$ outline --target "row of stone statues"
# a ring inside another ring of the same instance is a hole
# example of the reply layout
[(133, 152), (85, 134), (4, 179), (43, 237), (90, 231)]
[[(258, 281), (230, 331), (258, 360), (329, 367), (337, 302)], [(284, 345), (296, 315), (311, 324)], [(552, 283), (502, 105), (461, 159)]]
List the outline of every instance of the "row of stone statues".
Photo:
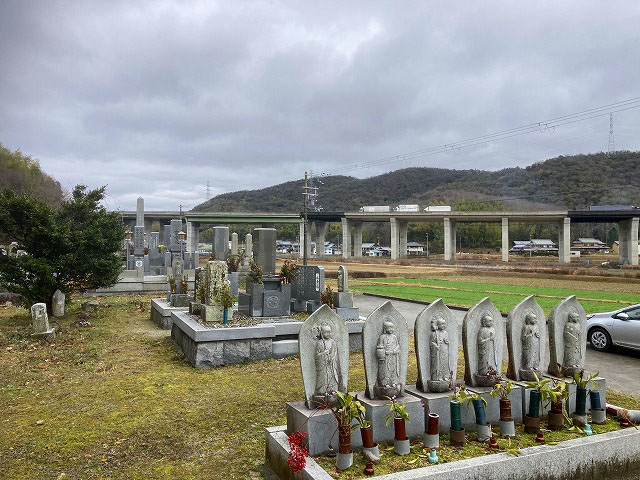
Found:
[[(574, 296), (567, 298), (554, 307), (547, 322), (543, 311), (531, 295), (524, 299), (509, 313), (506, 323), (506, 338), (509, 355), (507, 377), (516, 380), (531, 380), (542, 375), (547, 345), (550, 350), (549, 374), (569, 376), (583, 369), (586, 346), (586, 314)], [(335, 404), (337, 391), (347, 391), (349, 351), (349, 334), (345, 322), (328, 307), (323, 306), (306, 320), (300, 330), (299, 343), (300, 358), (308, 408), (331, 406)], [(409, 344), (407, 320), (389, 302), (385, 302), (365, 320), (362, 336), (366, 383), (366, 396), (371, 399), (383, 399), (403, 396), (406, 383)], [(423, 310), (416, 319), (414, 326), (414, 338), (418, 369), (417, 389), (423, 392), (447, 392), (455, 387), (458, 356), (458, 323), (453, 314), (439, 298)], [(462, 327), (462, 336), (465, 365), (465, 383), (470, 386), (493, 386), (500, 380), (505, 333), (500, 312), (487, 296), (466, 312)]]

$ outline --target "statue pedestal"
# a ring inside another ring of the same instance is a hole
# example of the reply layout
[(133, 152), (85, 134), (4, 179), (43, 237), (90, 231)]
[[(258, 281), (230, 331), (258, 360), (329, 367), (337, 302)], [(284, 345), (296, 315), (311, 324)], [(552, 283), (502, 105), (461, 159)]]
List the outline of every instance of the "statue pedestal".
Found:
[(355, 307), (338, 307), (334, 309), (338, 315), (346, 321), (356, 321), (360, 319), (359, 308)]
[[(327, 453), (330, 444), (337, 453), (338, 447), (338, 442), (337, 423), (331, 410), (327, 409), (308, 409), (303, 401), (287, 402), (286, 406), (287, 426), (286, 434), (289, 435), (295, 431), (305, 432), (309, 450), (309, 455), (314, 456)], [(361, 435), (358, 428), (351, 431), (351, 448), (362, 447)], [(374, 441), (379, 441), (375, 439), (375, 433), (374, 432)]]
[[(358, 400), (366, 409), (365, 418), (371, 421), (373, 431), (374, 441), (378, 443), (383, 442), (391, 443), (394, 439), (394, 425), (392, 421), (386, 426), (386, 416), (389, 412), (389, 400), (373, 400), (366, 398), (364, 391), (356, 394)], [(407, 406), (406, 410), (409, 415), (409, 420), (406, 424), (407, 435), (410, 439), (419, 438), (423, 438), (425, 422), (424, 408), (421, 399), (406, 393), (403, 397), (398, 398), (397, 401), (402, 403)]]
[[(424, 405), (424, 417), (423, 421), (426, 421), (428, 414), (433, 413), (439, 415), (439, 429), (440, 433), (448, 433), (451, 425), (450, 400), (454, 393), (453, 391), (439, 393), (433, 392), (423, 392), (417, 389), (416, 385), (408, 385), (404, 388), (406, 393), (416, 397), (422, 401)], [(461, 410), (463, 425), (475, 425), (472, 409), (468, 409), (464, 407)]]
[[(482, 396), (487, 402), (485, 409), (488, 422), (493, 426), (497, 426), (500, 419), (500, 414), (499, 397), (492, 397), (490, 394), (492, 387), (470, 387), (469, 390)], [(524, 418), (523, 411), (523, 388), (519, 385), (514, 385), (508, 399), (511, 399), (511, 415), (515, 423), (522, 423)]]

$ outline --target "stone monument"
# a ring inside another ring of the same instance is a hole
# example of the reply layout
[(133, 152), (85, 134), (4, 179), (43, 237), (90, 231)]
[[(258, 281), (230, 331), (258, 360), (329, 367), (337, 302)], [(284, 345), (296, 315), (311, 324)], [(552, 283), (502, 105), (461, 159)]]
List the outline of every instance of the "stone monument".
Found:
[(327, 306), (323, 305), (304, 321), (300, 329), (298, 339), (299, 354), (307, 408), (311, 409), (332, 407), (336, 405), (337, 400), (336, 391), (346, 392), (348, 383), (349, 341), (349, 335), (344, 320), (336, 314)]
[(359, 320), (359, 308), (353, 307), (353, 293), (348, 290), (348, 272), (346, 266), (340, 265), (338, 269), (338, 291), (333, 294), (334, 305), (337, 313), (346, 320)]
[(228, 269), (226, 261), (217, 261), (208, 261), (206, 266), (204, 282), (205, 282), (205, 304), (201, 308), (201, 316), (204, 321), (210, 323), (223, 321), (224, 308), (215, 300), (218, 290), (228, 281), (227, 277)]
[(238, 243), (238, 234), (234, 231), (231, 235), (231, 255), (237, 256), (239, 254)]
[(558, 376), (570, 376), (583, 370), (586, 352), (587, 331), (586, 314), (583, 308), (574, 296), (570, 296), (556, 305), (550, 313), (548, 321), (548, 329), (550, 353), (550, 360), (548, 371), (551, 375)]
[(311, 313), (318, 309), (321, 305), (321, 295), (324, 290), (324, 283), (325, 275), (324, 268), (319, 266), (301, 265), (297, 265), (297, 274), (291, 284), (291, 298), (292, 310), (296, 312), (307, 312)]
[(404, 393), (408, 361), (408, 328), (406, 320), (392, 305), (390, 301), (386, 301), (366, 318), (363, 330), (363, 348), (366, 383), (366, 396), (371, 399), (383, 400), (387, 397), (402, 397)]
[(417, 317), (414, 326), (414, 338), (418, 369), (418, 380), (416, 385), (417, 389), (423, 392), (446, 392), (452, 390), (455, 385), (458, 356), (458, 325), (454, 315), (443, 302), (441, 297), (426, 307)]
[(229, 228), (221, 226), (214, 226), (213, 229), (213, 241), (212, 250), (215, 256), (215, 260), (220, 261), (226, 261), (228, 257), (229, 253)]
[(500, 313), (489, 297), (485, 297), (469, 310), (465, 316), (463, 322), (462, 338), (465, 361), (465, 385), (470, 386), (490, 387), (498, 383), (501, 377), (502, 355), (504, 344), (503, 321)]
[(49, 340), (55, 338), (55, 329), (49, 327), (46, 303), (37, 303), (31, 306), (32, 322), (34, 332), (30, 335), (35, 338), (44, 338)]
[(57, 289), (54, 293), (52, 297), (52, 313), (54, 317), (60, 317), (64, 316), (65, 310), (65, 304), (66, 298), (64, 293)]
[(535, 381), (535, 376), (541, 378), (544, 371), (543, 362), (545, 358), (547, 339), (547, 332), (545, 314), (533, 296), (528, 296), (514, 307), (508, 315), (506, 327), (509, 362), (507, 377), (517, 381)]

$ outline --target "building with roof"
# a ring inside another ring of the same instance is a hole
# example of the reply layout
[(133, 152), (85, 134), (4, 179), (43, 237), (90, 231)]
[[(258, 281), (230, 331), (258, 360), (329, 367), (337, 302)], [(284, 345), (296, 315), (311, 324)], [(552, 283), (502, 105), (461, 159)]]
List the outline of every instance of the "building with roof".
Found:
[(593, 238), (580, 238), (572, 243), (571, 249), (575, 251), (579, 251), (583, 254), (594, 253), (608, 253), (609, 247), (603, 242), (597, 239)]

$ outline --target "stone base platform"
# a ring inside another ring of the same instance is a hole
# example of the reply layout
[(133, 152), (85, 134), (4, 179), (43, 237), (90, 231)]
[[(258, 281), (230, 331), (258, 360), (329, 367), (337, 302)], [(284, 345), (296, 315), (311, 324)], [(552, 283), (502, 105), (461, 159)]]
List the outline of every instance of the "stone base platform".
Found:
[[(289, 435), (295, 431), (301, 431), (305, 433), (309, 450), (309, 454), (313, 456), (327, 453), (329, 450), (329, 444), (336, 452), (338, 444), (337, 422), (331, 410), (327, 409), (308, 409), (303, 401), (296, 402), (287, 402), (286, 406), (287, 424), (286, 434)], [(362, 446), (361, 434), (357, 427), (351, 431), (351, 444), (352, 448), (358, 448)]]
[[(439, 415), (439, 428), (441, 433), (448, 433), (451, 426), (450, 399), (454, 393), (453, 391), (440, 393), (430, 392), (423, 392), (417, 389), (416, 385), (407, 385), (404, 392), (421, 400), (424, 406), (424, 415), (423, 422), (426, 426), (426, 420), (429, 413), (434, 413)], [(473, 427), (471, 431), (475, 431), (475, 423), (473, 410), (462, 407), (461, 410), (462, 422), (465, 429)]]
[[(557, 445), (545, 445), (523, 448), (518, 457), (505, 452), (408, 470), (389, 474), (369, 477), (373, 480), (484, 480), (511, 480), (515, 478), (543, 478), (547, 480), (565, 480), (569, 478), (615, 478), (640, 468), (640, 458), (637, 454), (637, 447), (640, 442), (640, 430), (630, 428), (561, 442)], [(266, 428), (266, 464), (282, 480), (332, 480), (332, 476), (318, 465), (313, 458), (307, 458), (305, 469), (293, 476), (287, 464), (287, 458), (290, 451), (285, 426)]]
[(173, 307), (165, 298), (153, 298), (151, 301), (151, 320), (155, 322), (161, 328), (169, 331), (172, 327), (171, 312), (178, 311), (184, 312), (188, 311), (189, 307)]
[(359, 308), (355, 307), (339, 307), (334, 309), (337, 314), (347, 322), (352, 321), (358, 321), (360, 318), (359, 312)]
[[(393, 420), (386, 426), (386, 416), (389, 412), (389, 400), (373, 400), (366, 398), (364, 391), (355, 394), (357, 399), (366, 409), (365, 418), (371, 421), (375, 442), (393, 442), (394, 438), (394, 429)], [(406, 424), (406, 429), (409, 439), (422, 438), (424, 433), (425, 423), (424, 407), (420, 399), (405, 392), (405, 395), (397, 400), (406, 405), (410, 420)]]

